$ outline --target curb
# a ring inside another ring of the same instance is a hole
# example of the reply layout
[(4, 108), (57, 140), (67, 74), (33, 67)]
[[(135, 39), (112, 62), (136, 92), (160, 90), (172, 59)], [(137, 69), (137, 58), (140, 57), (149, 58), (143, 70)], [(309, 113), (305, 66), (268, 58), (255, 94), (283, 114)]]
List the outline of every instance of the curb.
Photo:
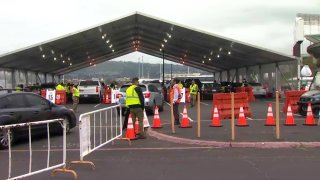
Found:
[(148, 133), (148, 135), (160, 140), (166, 141), (179, 144), (198, 145), (225, 148), (233, 148), (231, 147), (240, 148), (251, 148), (268, 149), (289, 148), (296, 148), (300, 147), (311, 148), (319, 148), (320, 146), (320, 142), (225, 142), (217, 141), (201, 140), (197, 140), (184, 138), (176, 137), (157, 132), (153, 130), (149, 129), (147, 133)]

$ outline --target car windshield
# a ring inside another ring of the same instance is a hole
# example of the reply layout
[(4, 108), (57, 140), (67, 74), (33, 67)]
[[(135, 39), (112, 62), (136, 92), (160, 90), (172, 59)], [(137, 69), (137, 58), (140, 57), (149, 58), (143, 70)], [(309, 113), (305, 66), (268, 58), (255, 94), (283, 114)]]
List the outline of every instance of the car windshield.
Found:
[[(123, 85), (122, 87), (121, 85), (120, 92), (121, 92), (125, 93), (126, 91), (131, 85)], [(146, 91), (146, 86), (144, 85), (139, 85), (140, 88), (141, 86), (142, 92)]]
[(203, 87), (206, 88), (213, 88), (213, 85), (215, 84), (211, 83), (203, 83)]
[(157, 89), (161, 89), (161, 84), (159, 83), (148, 83), (151, 84), (157, 87)]
[(82, 86), (99, 86), (99, 85), (98, 81), (80, 81), (79, 85)]
[(252, 86), (262, 86), (261, 83), (248, 83)]

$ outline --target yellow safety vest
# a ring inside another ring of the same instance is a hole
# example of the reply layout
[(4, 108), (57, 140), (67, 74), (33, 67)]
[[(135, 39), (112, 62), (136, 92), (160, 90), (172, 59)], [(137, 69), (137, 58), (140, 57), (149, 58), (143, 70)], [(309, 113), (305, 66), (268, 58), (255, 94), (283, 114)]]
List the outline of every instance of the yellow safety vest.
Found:
[(59, 84), (59, 85), (56, 86), (56, 90), (65, 90), (63, 86)]
[(65, 86), (64, 89), (65, 87), (66, 93), (70, 93), (70, 91), (69, 86)]
[(192, 85), (191, 83), (190, 88), (190, 94), (197, 95), (198, 88), (197, 84)]
[(15, 88), (17, 92), (23, 91), (21, 90), (23, 89), (19, 86), (16, 86), (16, 88)]
[(126, 91), (126, 107), (130, 107), (128, 106), (133, 105), (141, 104), (140, 101), (139, 97), (136, 91), (135, 92), (135, 88), (138, 86), (134, 85), (131, 85)]
[(73, 96), (78, 97), (80, 97), (80, 89), (78, 88), (73, 87)]

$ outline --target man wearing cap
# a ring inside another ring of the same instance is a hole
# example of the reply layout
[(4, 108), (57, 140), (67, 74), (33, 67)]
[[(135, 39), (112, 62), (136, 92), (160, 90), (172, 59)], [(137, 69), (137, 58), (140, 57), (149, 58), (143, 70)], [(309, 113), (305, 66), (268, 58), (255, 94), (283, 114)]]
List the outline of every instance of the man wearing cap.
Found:
[(144, 97), (141, 89), (138, 85), (139, 83), (138, 78), (133, 78), (132, 80), (132, 84), (126, 91), (126, 107), (129, 108), (132, 115), (133, 124), (135, 124), (136, 120), (136, 118), (138, 118), (139, 124), (139, 130), (140, 134), (139, 135), (136, 139), (145, 139), (146, 137), (146, 135), (144, 131), (143, 119), (144, 115), (143, 110), (144, 112)]

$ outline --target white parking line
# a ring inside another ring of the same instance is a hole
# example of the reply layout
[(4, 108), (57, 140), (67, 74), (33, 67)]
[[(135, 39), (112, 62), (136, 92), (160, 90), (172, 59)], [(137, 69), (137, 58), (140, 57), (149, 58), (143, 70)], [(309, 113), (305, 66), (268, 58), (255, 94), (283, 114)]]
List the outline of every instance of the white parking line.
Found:
[(96, 107), (100, 105), (101, 103), (98, 104), (93, 107)]
[[(192, 120), (189, 116), (188, 119), (192, 122), (195, 120)], [(182, 115), (183, 117), (183, 113), (179, 113)]]
[(201, 102), (199, 103), (203, 104), (207, 106), (211, 106), (210, 105), (206, 103)]

